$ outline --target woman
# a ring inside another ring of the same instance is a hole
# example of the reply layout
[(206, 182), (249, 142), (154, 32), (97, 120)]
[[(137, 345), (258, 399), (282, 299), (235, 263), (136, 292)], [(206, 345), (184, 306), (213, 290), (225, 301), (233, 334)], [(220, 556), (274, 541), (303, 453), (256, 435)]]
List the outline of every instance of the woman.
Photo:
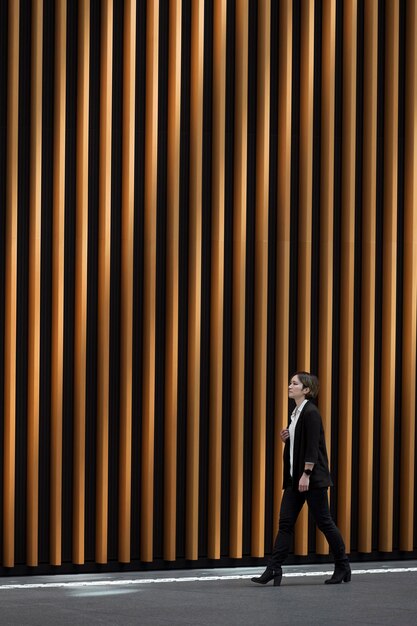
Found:
[(279, 529), (268, 565), (264, 573), (259, 577), (252, 578), (253, 582), (265, 584), (273, 580), (275, 586), (280, 586), (282, 575), (282, 566), (290, 551), (296, 520), (306, 501), (318, 527), (325, 535), (335, 559), (335, 569), (331, 578), (325, 581), (328, 585), (351, 581), (351, 571), (343, 539), (330, 514), (327, 495), (328, 486), (333, 485), (330, 474), (323, 427), (320, 414), (315, 404), (308, 400), (317, 396), (319, 387), (319, 382), (317, 377), (307, 372), (298, 372), (291, 379), (289, 386), (289, 397), (295, 401), (296, 406), (292, 414), (289, 426), (280, 432), (281, 439), (285, 443), (284, 454), (284, 474), (283, 487), (284, 491), (280, 510)]

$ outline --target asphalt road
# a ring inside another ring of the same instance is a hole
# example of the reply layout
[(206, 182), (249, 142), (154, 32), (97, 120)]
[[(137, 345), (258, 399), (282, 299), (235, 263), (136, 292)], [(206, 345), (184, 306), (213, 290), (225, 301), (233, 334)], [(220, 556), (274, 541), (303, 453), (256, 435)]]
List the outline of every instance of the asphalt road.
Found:
[(285, 567), (281, 587), (254, 585), (249, 578), (261, 572), (263, 568), (228, 569), (89, 575), (0, 578), (0, 625), (11, 626), (37, 625), (41, 626), (116, 625), (171, 626), (179, 625), (202, 626), (226, 625), (230, 626), (293, 625), (372, 625), (417, 626), (417, 562), (412, 561), (361, 564), (352, 564), (353, 575), (350, 583), (330, 586), (322, 584), (332, 569), (329, 565)]

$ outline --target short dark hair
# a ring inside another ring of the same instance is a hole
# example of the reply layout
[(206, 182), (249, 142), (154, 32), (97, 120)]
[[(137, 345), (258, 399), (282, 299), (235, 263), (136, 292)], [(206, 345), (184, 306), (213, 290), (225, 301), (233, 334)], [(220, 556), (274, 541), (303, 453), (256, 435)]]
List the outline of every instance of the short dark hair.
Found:
[(306, 398), (312, 399), (317, 397), (319, 390), (319, 380), (317, 376), (305, 371), (295, 372), (294, 376), (298, 377), (304, 388), (309, 388), (309, 392), (306, 396)]

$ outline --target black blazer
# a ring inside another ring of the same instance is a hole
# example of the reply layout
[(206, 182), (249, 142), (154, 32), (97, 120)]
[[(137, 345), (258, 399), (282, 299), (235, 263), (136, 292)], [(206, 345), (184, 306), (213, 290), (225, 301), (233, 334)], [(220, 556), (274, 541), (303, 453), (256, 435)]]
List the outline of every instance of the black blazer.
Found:
[(333, 485), (330, 473), (323, 426), (321, 417), (317, 407), (314, 403), (308, 401), (303, 408), (297, 422), (294, 438), (293, 463), (293, 477), (291, 480), (290, 469), (290, 444), (289, 439), (285, 442), (284, 453), (284, 470), (283, 487), (284, 489), (291, 486), (298, 491), (298, 486), (300, 478), (303, 473), (306, 462), (314, 463), (314, 467), (310, 478), (310, 488), (325, 488)]

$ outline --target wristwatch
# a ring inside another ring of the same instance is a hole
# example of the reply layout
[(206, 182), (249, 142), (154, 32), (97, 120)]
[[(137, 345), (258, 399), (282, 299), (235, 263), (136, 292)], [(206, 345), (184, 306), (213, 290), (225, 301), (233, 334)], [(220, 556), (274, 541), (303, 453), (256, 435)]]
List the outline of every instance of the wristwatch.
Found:
[(310, 476), (312, 474), (312, 470), (310, 469), (304, 469), (304, 474), (307, 474), (305, 475)]

